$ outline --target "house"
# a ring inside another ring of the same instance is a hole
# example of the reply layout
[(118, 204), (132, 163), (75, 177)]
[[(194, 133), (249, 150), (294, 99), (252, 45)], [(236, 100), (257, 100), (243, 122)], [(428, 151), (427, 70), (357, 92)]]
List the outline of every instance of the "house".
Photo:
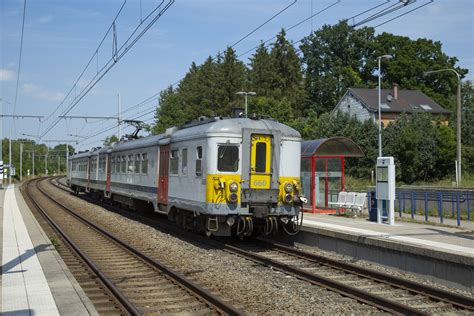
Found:
[[(387, 126), (389, 122), (393, 121), (399, 118), (402, 113), (426, 112), (436, 116), (435, 120), (447, 125), (450, 112), (442, 107), (432, 99), (419, 90), (405, 90), (399, 89), (398, 85), (394, 84), (391, 89), (381, 89), (381, 116), (383, 125)], [(371, 119), (377, 122), (378, 116), (378, 89), (349, 88), (334, 109), (333, 113), (339, 111), (349, 113), (356, 116), (360, 121)]]

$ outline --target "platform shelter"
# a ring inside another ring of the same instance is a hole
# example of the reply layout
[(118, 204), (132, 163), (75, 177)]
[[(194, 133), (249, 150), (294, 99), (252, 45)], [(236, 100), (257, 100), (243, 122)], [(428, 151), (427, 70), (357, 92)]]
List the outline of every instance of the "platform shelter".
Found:
[(345, 158), (360, 157), (364, 156), (363, 152), (357, 144), (349, 138), (343, 137), (331, 137), (322, 139), (303, 141), (301, 148), (302, 159), (301, 166), (301, 177), (303, 193), (310, 200), (305, 206), (305, 210), (314, 213), (331, 213), (337, 211), (331, 207), (330, 202), (337, 202), (337, 197), (339, 192), (345, 190)]

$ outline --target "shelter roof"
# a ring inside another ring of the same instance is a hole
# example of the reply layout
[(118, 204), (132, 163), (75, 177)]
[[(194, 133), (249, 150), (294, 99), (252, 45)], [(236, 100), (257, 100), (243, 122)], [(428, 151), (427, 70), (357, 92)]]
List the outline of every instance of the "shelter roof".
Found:
[(330, 138), (326, 138), (313, 140), (302, 141), (301, 150), (302, 157), (325, 156), (333, 156), (356, 157), (363, 157), (364, 154), (358, 145), (353, 141), (349, 138), (345, 137), (334, 137)]

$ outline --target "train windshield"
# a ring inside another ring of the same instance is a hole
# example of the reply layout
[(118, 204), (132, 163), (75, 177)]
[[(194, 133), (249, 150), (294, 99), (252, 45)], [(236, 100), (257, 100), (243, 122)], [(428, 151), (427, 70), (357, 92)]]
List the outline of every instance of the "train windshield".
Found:
[(217, 167), (219, 171), (228, 172), (234, 172), (238, 171), (239, 157), (239, 147), (236, 145), (218, 145), (218, 165)]

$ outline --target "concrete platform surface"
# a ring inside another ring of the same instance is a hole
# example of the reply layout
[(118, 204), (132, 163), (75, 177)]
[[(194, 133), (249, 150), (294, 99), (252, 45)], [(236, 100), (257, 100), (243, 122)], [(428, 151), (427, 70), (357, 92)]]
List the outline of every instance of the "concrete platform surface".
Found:
[(311, 214), (305, 213), (302, 231), (292, 241), (318, 247), (325, 250), (332, 251), (357, 259), (361, 259), (398, 269), (402, 271), (411, 272), (443, 284), (459, 288), (474, 293), (474, 231), (469, 224), (462, 228), (438, 226), (398, 221), (393, 226), (371, 222), (364, 218), (354, 218), (323, 214)]
[(7, 188), (0, 190), (0, 219), (2, 223), (0, 237), (2, 270), (0, 283), (1, 289), (1, 302), (0, 309), (3, 315), (97, 315), (96, 310), (66, 266), (27, 206), (18, 189), (11, 185)]

